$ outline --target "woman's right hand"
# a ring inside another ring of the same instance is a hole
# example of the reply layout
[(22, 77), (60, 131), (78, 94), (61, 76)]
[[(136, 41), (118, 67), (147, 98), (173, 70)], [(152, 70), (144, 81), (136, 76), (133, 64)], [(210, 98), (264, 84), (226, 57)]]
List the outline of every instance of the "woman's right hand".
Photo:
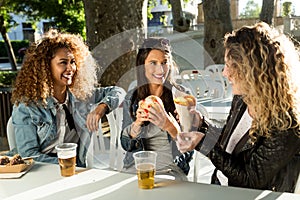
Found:
[(148, 117), (149, 111), (145, 109), (143, 109), (139, 106), (136, 112), (136, 120), (132, 123), (131, 128), (131, 130), (130, 135), (134, 138), (138, 136), (140, 132), (142, 124), (146, 121), (149, 121)]

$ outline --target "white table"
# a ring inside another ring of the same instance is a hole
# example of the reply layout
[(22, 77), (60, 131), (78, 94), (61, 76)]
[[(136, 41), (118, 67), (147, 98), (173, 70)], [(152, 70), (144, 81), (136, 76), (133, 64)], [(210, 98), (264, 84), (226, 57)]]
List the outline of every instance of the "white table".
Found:
[(245, 200), (250, 199), (260, 199), (260, 197), (265, 197), (262, 199), (299, 199), (300, 195), (285, 193), (277, 193), (268, 191), (254, 190), (238, 188), (217, 186), (218, 185), (201, 184), (189, 182), (182, 182), (156, 177), (155, 189), (149, 190), (138, 189), (136, 175), (104, 170), (98, 170), (94, 169), (85, 171), (71, 177), (64, 178), (59, 175), (59, 165), (39, 163), (35, 163), (34, 167), (20, 179), (0, 179), (0, 199), (41, 199), (45, 200), (50, 199), (84, 199), (82, 200), (93, 199), (124, 200), (128, 199), (132, 200), (137, 199), (141, 200), (146, 199), (168, 199), (172, 200), (181, 199), (187, 200), (192, 199), (220, 199), (224, 200), (241, 199)]

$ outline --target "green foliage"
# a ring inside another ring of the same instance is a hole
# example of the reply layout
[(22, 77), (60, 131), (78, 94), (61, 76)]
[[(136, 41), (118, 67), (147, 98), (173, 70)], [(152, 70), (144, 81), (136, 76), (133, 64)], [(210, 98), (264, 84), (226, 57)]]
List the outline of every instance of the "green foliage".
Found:
[(254, 0), (249, 0), (246, 5), (246, 6), (240, 14), (239, 17), (242, 18), (259, 18), (260, 10), (261, 12), (261, 6), (260, 8), (259, 4), (255, 3)]
[[(18, 40), (15, 40), (11, 41), (11, 42), (13, 49), (15, 55), (18, 55), (18, 51), (20, 48), (27, 47), (29, 46), (29, 42), (28, 40), (16, 41)], [(4, 41), (0, 41), (0, 57), (6, 57), (8, 56), (7, 53), (5, 46)]]
[(28, 16), (28, 22), (31, 22), (33, 24), (37, 21), (41, 19), (48, 19), (53, 22), (54, 26), (61, 30), (82, 35), (85, 39), (86, 32), (85, 29), (84, 8), (83, 4), (83, 0), (45, 0), (41, 1), (37, 0), (6, 0), (7, 4), (3, 7), (10, 12), (15, 14), (19, 14)]
[[(147, 17), (150, 21), (153, 17), (153, 16), (151, 12), (152, 9), (157, 6), (157, 1), (155, 0), (149, 0), (148, 2), (147, 13)], [(168, 0), (162, 0), (161, 3), (162, 1), (162, 5), (168, 5), (169, 9), (171, 5)], [(188, 1), (190, 0), (186, 0), (184, 1)]]
[(12, 18), (10, 14), (14, 9), (15, 3), (13, 1), (11, 2), (8, 0), (0, 0), (0, 28), (4, 28), (8, 31), (9, 29), (18, 25)]
[(151, 12), (152, 9), (157, 6), (157, 1), (155, 0), (149, 0), (148, 2), (147, 13), (148, 20), (149, 18), (150, 20), (154, 17), (153, 16)]
[(165, 15), (161, 15), (160, 18), (160, 23), (161, 21), (163, 25), (166, 26), (167, 26), (167, 17), (169, 16)]
[(283, 5), (283, 16), (287, 16), (291, 14), (292, 2), (285, 2), (281, 5)]
[(0, 71), (0, 87), (11, 87), (17, 76), (17, 72), (15, 71)]

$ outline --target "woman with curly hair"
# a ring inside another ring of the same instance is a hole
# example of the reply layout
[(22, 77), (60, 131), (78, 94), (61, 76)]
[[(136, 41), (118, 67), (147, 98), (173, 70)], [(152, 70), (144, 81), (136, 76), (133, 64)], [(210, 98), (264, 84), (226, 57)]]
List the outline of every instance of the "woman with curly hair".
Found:
[(31, 45), (26, 53), (24, 62), (15, 82), (12, 97), (13, 106), (12, 120), (15, 132), (16, 144), (17, 148), (13, 153), (19, 153), (22, 157), (31, 156), (39, 156), (34, 160), (43, 162), (58, 163), (55, 147), (58, 144), (64, 142), (78, 143), (77, 166), (85, 166), (85, 160), (87, 149), (90, 143), (90, 137), (92, 132), (98, 129), (100, 119), (107, 113), (116, 108), (125, 96), (124, 90), (115, 86), (105, 87), (96, 87), (97, 82), (96, 73), (97, 68), (96, 63), (85, 44), (80, 36), (67, 33), (60, 33), (56, 30), (52, 29), (45, 34), (41, 40)]
[(188, 144), (178, 137), (178, 144), (182, 152), (194, 148), (201, 151), (208, 148), (212, 148), (208, 156), (216, 168), (215, 172), (212, 177), (212, 183), (219, 183), (225, 185), (286, 192), (293, 192), (295, 188), (300, 169), (300, 132), (299, 128), (300, 120), (300, 101), (299, 78), (296, 76), (300, 74), (299, 54), (292, 41), (287, 37), (265, 23), (261, 22), (251, 26), (245, 26), (231, 33), (225, 35), (225, 66), (223, 74), (231, 83), (235, 95), (230, 114), (220, 136), (217, 143), (212, 147), (207, 147), (208, 141), (211, 141), (212, 135), (217, 135), (212, 126), (201, 119), (201, 116), (197, 114), (199, 121), (199, 127), (205, 127), (207, 133), (183, 133), (184, 137), (190, 137), (193, 141)]

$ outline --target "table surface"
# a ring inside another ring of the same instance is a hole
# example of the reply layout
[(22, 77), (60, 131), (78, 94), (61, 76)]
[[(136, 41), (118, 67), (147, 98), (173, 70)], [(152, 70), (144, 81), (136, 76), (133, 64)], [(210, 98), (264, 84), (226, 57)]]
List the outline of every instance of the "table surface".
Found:
[(186, 200), (193, 199), (220, 199), (224, 200), (241, 199), (245, 200), (250, 199), (259, 199), (263, 198), (264, 200), (273, 199), (300, 199), (300, 195), (288, 193), (279, 193), (267, 191), (255, 190), (196, 183), (179, 181), (168, 179), (170, 177), (164, 176), (156, 176), (154, 189), (148, 190), (139, 189), (137, 185), (137, 179), (135, 174), (129, 174), (106, 170), (92, 169), (81, 172), (71, 177), (61, 177), (59, 173), (59, 165), (40, 163), (36, 162), (32, 169), (19, 179), (0, 179), (0, 199), (53, 199), (57, 200), (62, 199), (107, 199), (112, 200), (123, 199), (121, 200), (130, 199), (130, 200), (137, 199), (182, 199)]

